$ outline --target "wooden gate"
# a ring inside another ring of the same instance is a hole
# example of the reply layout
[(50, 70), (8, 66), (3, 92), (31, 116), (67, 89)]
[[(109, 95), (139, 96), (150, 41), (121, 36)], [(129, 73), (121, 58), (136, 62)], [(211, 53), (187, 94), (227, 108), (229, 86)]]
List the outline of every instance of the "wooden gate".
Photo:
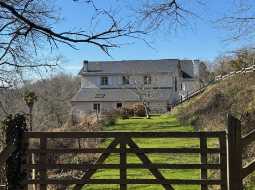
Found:
[[(243, 179), (255, 171), (255, 159), (245, 166), (242, 159), (242, 154), (245, 148), (251, 143), (255, 141), (255, 130), (243, 137), (241, 134), (241, 122), (237, 119), (229, 115), (228, 128), (228, 132), (140, 132), (57, 132), (53, 133), (49, 132), (26, 132), (26, 125), (25, 118), (18, 115), (13, 119), (9, 119), (6, 125), (8, 126), (6, 133), (6, 149), (0, 153), (0, 167), (6, 167), (7, 188), (10, 190), (20, 190), (27, 189), (28, 185), (35, 184), (40, 187), (40, 190), (45, 190), (51, 185), (71, 185), (74, 190), (86, 189), (87, 185), (94, 184), (117, 184), (121, 190), (127, 190), (129, 185), (138, 184), (154, 184), (161, 185), (164, 189), (173, 190), (176, 185), (198, 185), (198, 189), (207, 190), (210, 185), (216, 185), (220, 186), (222, 190), (243, 190)], [(171, 139), (175, 141), (180, 140), (190, 140), (198, 142), (196, 146), (191, 145), (186, 147), (175, 147), (166, 143), (164, 147), (141, 147), (138, 141), (139, 139), (148, 140), (163, 140)], [(95, 159), (91, 159), (88, 163), (60, 162), (50, 162), (51, 154), (89, 154), (98, 155)], [(167, 162), (157, 163), (149, 156), (152, 154), (163, 155), (171, 155), (175, 156), (185, 154), (185, 155), (194, 154), (198, 156), (198, 163), (188, 163), (188, 160), (183, 163)], [(80, 148), (69, 148), (57, 143), (75, 139), (79, 141), (81, 139), (85, 139), (89, 142), (90, 139), (101, 139), (100, 146)], [(163, 172), (167, 170), (181, 170), (181, 173), (186, 170), (199, 171), (199, 179), (181, 179), (177, 177), (169, 179)], [(68, 176), (61, 178), (53, 178), (49, 170), (80, 170), (80, 178)], [(154, 178), (148, 178), (130, 179), (128, 173), (129, 169), (148, 169)], [(117, 179), (112, 179), (111, 176), (106, 176), (106, 179), (96, 179), (92, 177), (98, 169), (108, 170), (113, 169), (118, 170), (119, 174)], [(119, 159), (118, 163), (104, 162), (114, 153)], [(135, 155), (141, 161), (138, 163), (130, 163), (128, 157), (130, 154)], [(36, 178), (32, 180), (31, 175), (32, 168), (36, 170)], [(36, 163), (31, 164), (31, 154), (36, 155)], [(216, 179), (211, 177), (211, 170), (217, 170)], [(217, 139), (216, 146), (211, 147), (211, 141)], [(53, 139), (57, 146), (51, 147), (50, 143)], [(211, 154), (215, 154), (213, 162), (211, 162)], [(36, 147), (31, 147), (30, 144), (36, 144)]]
[[(209, 185), (216, 185), (220, 186), (222, 190), (227, 190), (227, 177), (226, 136), (226, 132), (54, 132), (25, 132), (26, 143), (30, 139), (39, 139), (40, 144), (38, 149), (28, 149), (27, 155), (35, 154), (40, 156), (37, 164), (27, 163), (25, 167), (29, 169), (36, 169), (39, 175), (37, 179), (27, 179), (26, 184), (39, 184), (41, 190), (46, 190), (48, 185), (53, 184), (59, 184), (70, 185), (75, 184), (73, 187), (74, 190), (86, 189), (85, 185), (94, 184), (118, 184), (121, 190), (128, 190), (128, 185), (135, 184), (160, 184), (165, 190), (174, 190), (174, 185), (200, 185), (202, 190), (207, 190)], [(52, 149), (48, 147), (48, 142), (52, 139), (76, 139), (108, 139), (109, 144), (104, 148), (69, 149), (61, 147)], [(48, 155), (53, 153), (62, 154), (72, 153), (76, 154), (83, 153), (99, 153), (101, 154), (94, 163), (81, 164), (71, 163), (48, 163)], [(198, 147), (171, 147), (171, 143), (164, 148), (160, 147), (148, 148), (140, 147), (136, 140), (141, 138), (145, 140), (157, 139), (161, 140), (170, 139), (196, 139), (198, 143)], [(183, 154), (196, 154), (200, 160), (199, 163), (187, 163), (183, 164), (165, 163), (154, 163), (150, 158), (150, 154), (174, 155)], [(162, 174), (162, 170), (199, 170), (201, 174), (200, 179), (168, 179)], [(85, 172), (82, 178), (77, 179), (73, 178), (59, 179), (52, 179), (47, 176), (49, 170), (54, 169), (80, 170)], [(148, 169), (154, 177), (154, 179), (128, 179), (127, 169)], [(92, 177), (98, 169), (119, 169), (119, 179), (113, 179), (109, 178), (103, 179), (94, 179)], [(118, 154), (119, 160), (119, 164), (104, 163), (111, 153)], [(141, 163), (137, 164), (133, 163), (128, 163), (127, 154), (134, 154), (140, 159)], [(208, 170), (218, 170), (220, 174), (217, 179), (210, 179), (208, 175)], [(218, 139), (217, 147), (208, 147), (207, 143), (211, 139)], [(218, 155), (215, 163), (208, 163), (208, 155), (213, 154)]]

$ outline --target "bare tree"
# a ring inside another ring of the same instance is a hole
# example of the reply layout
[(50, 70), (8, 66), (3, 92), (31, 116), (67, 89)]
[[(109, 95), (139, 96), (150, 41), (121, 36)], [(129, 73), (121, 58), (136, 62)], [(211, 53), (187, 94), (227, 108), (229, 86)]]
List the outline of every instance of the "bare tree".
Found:
[(137, 79), (137, 75), (134, 75), (130, 77), (133, 78), (132, 82), (132, 86), (131, 90), (137, 95), (140, 102), (144, 107), (147, 119), (151, 119), (150, 118), (151, 113), (150, 104), (155, 97), (158, 97), (160, 93), (159, 91), (159, 87), (155, 86), (154, 84), (156, 81), (156, 79), (151, 77), (150, 75), (145, 75), (142, 80), (138, 78)]
[(219, 74), (224, 75), (229, 73), (232, 71), (237, 71), (247, 67), (251, 66), (255, 64), (255, 52), (253, 48), (243, 48), (236, 50), (217, 57), (215, 60), (214, 71), (216, 75)]
[(54, 24), (58, 19), (54, 13), (56, 12), (51, 0), (0, 0), (0, 78), (1, 86), (9, 86), (13, 84), (13, 78), (24, 69), (29, 68), (42, 67), (47, 66), (49, 67), (57, 65), (54, 63), (36, 63), (34, 57), (38, 57), (39, 51), (44, 47), (51, 49), (57, 48), (61, 44), (65, 44), (73, 48), (79, 43), (90, 44), (94, 45), (109, 55), (110, 48), (115, 48), (119, 45), (116, 41), (117, 38), (126, 37), (133, 37), (137, 38), (140, 34), (144, 34), (144, 32), (135, 30), (131, 23), (122, 25), (122, 23), (114, 18), (108, 11), (97, 8), (95, 4), (92, 0), (82, 1), (87, 4), (87, 8), (92, 8), (97, 16), (107, 20), (108, 26), (101, 31), (78, 30), (78, 31), (69, 30), (65, 31), (58, 31), (54, 28)]
[(27, 106), (24, 100), (24, 95), (27, 90), (35, 92), (38, 97), (36, 104), (33, 109), (33, 131), (46, 131), (53, 128), (59, 128), (63, 126), (69, 118), (70, 111), (71, 107), (70, 103), (71, 99), (76, 93), (80, 86), (80, 81), (78, 77), (74, 77), (64, 74), (58, 74), (58, 75), (31, 83), (27, 82), (25, 85), (20, 88), (14, 89), (4, 89), (0, 90), (0, 95), (2, 104), (2, 108), (0, 107), (0, 121), (7, 115), (11, 113), (15, 113), (19, 112), (26, 113), (29, 111)]

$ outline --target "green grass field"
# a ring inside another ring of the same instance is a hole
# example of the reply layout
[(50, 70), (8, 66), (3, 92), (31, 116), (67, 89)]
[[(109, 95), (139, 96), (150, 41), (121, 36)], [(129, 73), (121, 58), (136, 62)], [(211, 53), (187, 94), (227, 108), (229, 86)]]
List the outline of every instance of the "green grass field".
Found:
[[(150, 119), (139, 118), (135, 118), (124, 120), (118, 120), (114, 126), (109, 126), (104, 128), (105, 131), (153, 131), (157, 132), (162, 131), (180, 131), (182, 132), (193, 131), (193, 128), (190, 126), (186, 126), (180, 125), (177, 121), (175, 117), (170, 115), (164, 115), (160, 116), (155, 116)], [(199, 139), (133, 139), (139, 145), (137, 146), (145, 148), (158, 147), (199, 147)], [(147, 154), (153, 163), (200, 163), (200, 158), (198, 154), (156, 154)], [(200, 170), (160, 170), (165, 177), (169, 179), (199, 179), (200, 175)], [(112, 170), (106, 169), (104, 170), (99, 170), (91, 177), (94, 179), (119, 179), (119, 170)], [(128, 172), (128, 179), (145, 179), (154, 178), (149, 170), (141, 169), (129, 169)], [(128, 188), (130, 190), (163, 190), (164, 188), (160, 185), (129, 185)], [(100, 189), (109, 190), (116, 190), (120, 188), (116, 185), (87, 185), (82, 189), (91, 190), (96, 190)], [(119, 163), (119, 159), (118, 155), (113, 154), (107, 159), (105, 163), (117, 164)], [(201, 188), (198, 186), (173, 186), (177, 190), (197, 190)], [(141, 163), (139, 159), (133, 154), (128, 154), (128, 163)], [(216, 146), (214, 140), (208, 143), (210, 147)], [(105, 147), (110, 141), (108, 140), (103, 143), (102, 146)]]

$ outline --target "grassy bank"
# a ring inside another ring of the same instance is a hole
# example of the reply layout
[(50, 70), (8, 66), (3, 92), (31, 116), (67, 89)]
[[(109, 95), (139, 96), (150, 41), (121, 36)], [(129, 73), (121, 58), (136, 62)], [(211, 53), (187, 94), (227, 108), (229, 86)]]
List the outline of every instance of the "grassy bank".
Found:
[[(105, 127), (104, 130), (109, 131), (183, 131), (193, 131), (192, 127), (188, 125), (182, 125), (177, 121), (175, 116), (167, 115), (163, 115), (161, 116), (155, 116), (150, 119), (136, 118), (125, 120), (118, 120), (116, 124), (112, 126)], [(196, 139), (135, 139), (135, 141), (139, 146), (144, 148), (159, 147), (199, 147), (199, 141)], [(149, 157), (153, 163), (199, 163), (200, 159), (198, 154), (177, 154), (149, 154)], [(200, 170), (161, 170), (162, 174), (169, 179), (199, 179), (200, 175)], [(155, 178), (151, 175), (149, 170), (137, 169), (130, 170), (128, 172), (128, 179), (144, 179), (146, 178), (151, 179)], [(98, 170), (92, 178), (97, 179), (103, 179), (107, 178), (114, 179), (119, 179), (119, 170), (106, 170)], [(164, 190), (160, 185), (129, 185), (128, 188), (130, 190)], [(94, 185), (90, 185), (83, 188), (89, 190), (99, 190), (97, 189), (111, 190), (120, 189), (117, 185), (104, 186)], [(119, 160), (118, 155), (113, 154), (107, 159), (105, 163), (118, 164)], [(198, 186), (175, 186), (176, 190), (197, 190), (201, 188)], [(128, 157), (128, 163), (141, 163), (139, 159), (135, 155), (131, 154)], [(101, 146), (106, 146), (110, 143), (107, 141)], [(210, 142), (210, 146), (213, 146), (214, 142)]]
[[(193, 98), (189, 101), (179, 106), (175, 109), (175, 113), (178, 119), (181, 123), (191, 123), (197, 130), (210, 131), (221, 130), (225, 130), (226, 126), (227, 114), (230, 113), (240, 119), (242, 123), (242, 134), (245, 135), (251, 131), (255, 129), (255, 74), (251, 72), (250, 74), (240, 75), (221, 81), (210, 86), (205, 92), (198, 96)], [(243, 151), (243, 160), (244, 164), (246, 164), (255, 158), (255, 142)], [(245, 183), (248, 190), (255, 190), (255, 174), (254, 174), (247, 178)]]

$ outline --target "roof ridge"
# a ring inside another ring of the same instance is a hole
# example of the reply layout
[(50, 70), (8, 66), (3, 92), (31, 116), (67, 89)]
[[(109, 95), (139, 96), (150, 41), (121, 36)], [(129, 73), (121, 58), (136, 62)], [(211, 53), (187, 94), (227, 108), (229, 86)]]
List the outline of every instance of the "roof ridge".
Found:
[[(142, 61), (146, 61), (144, 62), (149, 61), (183, 61), (180, 59), (136, 59), (132, 60), (119, 60), (103, 61), (90, 61), (87, 63), (109, 63), (107, 62), (111, 63), (118, 62), (118, 63), (125, 62), (131, 62)], [(189, 61), (191, 61), (190, 59)]]

